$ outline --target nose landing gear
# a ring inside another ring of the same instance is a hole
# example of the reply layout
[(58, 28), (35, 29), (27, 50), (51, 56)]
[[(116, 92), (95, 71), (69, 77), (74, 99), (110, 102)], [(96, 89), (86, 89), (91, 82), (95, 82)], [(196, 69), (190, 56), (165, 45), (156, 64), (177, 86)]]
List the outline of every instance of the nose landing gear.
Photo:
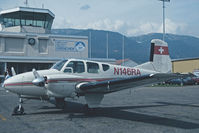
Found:
[(14, 108), (12, 115), (21, 115), (25, 114), (24, 111), (24, 109), (22, 105), (23, 101), (21, 97), (19, 99), (19, 105)]

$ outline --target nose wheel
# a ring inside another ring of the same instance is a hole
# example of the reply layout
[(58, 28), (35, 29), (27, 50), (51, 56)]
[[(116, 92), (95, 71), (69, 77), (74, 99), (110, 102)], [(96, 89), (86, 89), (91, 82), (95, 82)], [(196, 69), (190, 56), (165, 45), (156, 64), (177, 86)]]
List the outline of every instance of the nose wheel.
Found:
[(12, 115), (21, 115), (25, 114), (24, 111), (24, 109), (22, 105), (23, 101), (22, 98), (19, 98), (19, 105), (14, 108)]

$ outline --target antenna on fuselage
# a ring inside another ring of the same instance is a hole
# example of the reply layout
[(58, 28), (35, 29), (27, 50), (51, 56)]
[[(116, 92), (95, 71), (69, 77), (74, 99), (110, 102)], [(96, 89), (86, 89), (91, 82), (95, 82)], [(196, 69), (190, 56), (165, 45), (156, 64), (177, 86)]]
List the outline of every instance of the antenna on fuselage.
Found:
[(44, 9), (44, 3), (42, 3), (42, 9)]

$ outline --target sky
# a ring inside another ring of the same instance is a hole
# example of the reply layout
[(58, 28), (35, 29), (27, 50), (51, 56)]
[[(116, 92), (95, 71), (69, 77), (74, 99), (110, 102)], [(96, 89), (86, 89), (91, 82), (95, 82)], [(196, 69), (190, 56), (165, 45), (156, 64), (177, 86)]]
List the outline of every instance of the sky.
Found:
[[(162, 2), (158, 0), (29, 0), (28, 3), (29, 7), (34, 7), (41, 8), (43, 3), (44, 8), (50, 9), (55, 15), (55, 19), (53, 24), (53, 28), (64, 28), (87, 29), (107, 30), (111, 31), (118, 32), (127, 36), (136, 36), (144, 34), (153, 33), (158, 33), (162, 32)], [(170, 0), (170, 2), (166, 2), (166, 33), (170, 33), (174, 34), (196, 36), (194, 37), (199, 37), (199, 0)], [(25, 0), (0, 0), (0, 10), (8, 9), (19, 6), (25, 6), (24, 4)]]

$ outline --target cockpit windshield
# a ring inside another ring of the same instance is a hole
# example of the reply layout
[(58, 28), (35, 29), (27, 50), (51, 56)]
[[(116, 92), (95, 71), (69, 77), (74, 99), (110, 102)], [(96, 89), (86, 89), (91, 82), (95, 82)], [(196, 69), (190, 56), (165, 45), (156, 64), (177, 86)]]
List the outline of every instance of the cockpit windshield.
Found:
[(51, 67), (51, 69), (55, 69), (59, 71), (61, 70), (64, 65), (68, 60), (62, 60), (58, 62)]

